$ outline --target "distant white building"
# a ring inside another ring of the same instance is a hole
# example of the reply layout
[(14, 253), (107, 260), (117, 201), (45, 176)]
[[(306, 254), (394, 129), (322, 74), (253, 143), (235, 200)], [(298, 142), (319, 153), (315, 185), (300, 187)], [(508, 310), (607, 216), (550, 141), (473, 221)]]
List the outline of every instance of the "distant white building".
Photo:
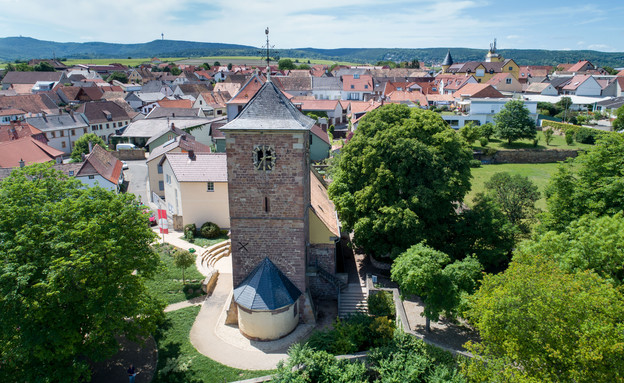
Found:
[[(454, 114), (443, 114), (442, 118), (449, 123), (452, 128), (457, 129), (462, 128), (466, 123), (472, 122), (477, 125), (482, 125), (488, 123), (494, 123), (494, 117), (503, 107), (508, 102), (512, 100), (509, 98), (476, 98), (457, 101), (457, 105), (459, 106), (461, 111)], [(524, 100), (524, 105), (529, 111), (532, 120), (537, 121), (537, 101), (530, 101)]]

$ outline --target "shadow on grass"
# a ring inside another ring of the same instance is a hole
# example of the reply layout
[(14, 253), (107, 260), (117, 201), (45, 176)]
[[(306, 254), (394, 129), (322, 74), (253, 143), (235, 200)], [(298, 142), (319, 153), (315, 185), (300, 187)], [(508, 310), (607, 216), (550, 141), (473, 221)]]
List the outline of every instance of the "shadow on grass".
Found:
[(195, 377), (190, 367), (193, 362), (193, 358), (184, 355), (182, 351), (182, 343), (178, 341), (164, 341), (172, 338), (167, 336), (167, 332), (174, 331), (172, 319), (167, 319), (159, 327), (154, 337), (158, 346), (158, 367), (152, 382), (156, 383), (160, 382), (165, 383), (175, 383), (180, 382), (199, 383), (203, 381)]

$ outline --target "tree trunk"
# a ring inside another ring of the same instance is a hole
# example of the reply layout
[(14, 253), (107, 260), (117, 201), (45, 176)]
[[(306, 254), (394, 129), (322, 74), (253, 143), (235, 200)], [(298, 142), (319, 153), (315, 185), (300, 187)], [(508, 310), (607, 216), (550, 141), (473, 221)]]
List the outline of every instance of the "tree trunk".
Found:
[(426, 318), (426, 322), (425, 327), (427, 333), (430, 333), (431, 332), (430, 323), (430, 319), (428, 317), (424, 317)]

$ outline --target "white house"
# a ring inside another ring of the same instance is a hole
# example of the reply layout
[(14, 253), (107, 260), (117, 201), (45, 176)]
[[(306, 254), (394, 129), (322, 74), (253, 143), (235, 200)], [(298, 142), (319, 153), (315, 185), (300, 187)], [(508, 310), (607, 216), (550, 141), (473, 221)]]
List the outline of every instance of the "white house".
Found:
[[(472, 122), (478, 125), (482, 125), (486, 123), (494, 123), (494, 117), (503, 107), (503, 106), (512, 99), (506, 98), (484, 98), (482, 99), (477, 98), (458, 101), (457, 103), (464, 112), (451, 115), (442, 114), (442, 118), (449, 123), (452, 128), (457, 129), (461, 128), (467, 123)], [(537, 121), (537, 101), (530, 101), (524, 100), (524, 105), (529, 111), (532, 120)]]
[(82, 114), (74, 114), (72, 110), (72, 114), (52, 115), (48, 115), (40, 117), (32, 117), (26, 118), (26, 122), (40, 130), (45, 134), (48, 141), (48, 145), (67, 154), (71, 153), (76, 141), (85, 134), (89, 132), (89, 125), (84, 118)]
[(92, 151), (85, 158), (85, 160), (75, 176), (78, 179), (89, 187), (99, 186), (112, 191), (119, 192), (120, 187), (123, 183), (124, 179), (122, 167), (122, 162), (115, 157), (109, 152), (98, 145), (95, 145)]
[(230, 220), (228, 193), (227, 162), (225, 153), (196, 153), (190, 151), (186, 153), (168, 153), (161, 159), (160, 164), (162, 166), (165, 192), (165, 201), (169, 215), (182, 217), (183, 225), (195, 223), (198, 227), (206, 222), (212, 222), (223, 228), (230, 228)]

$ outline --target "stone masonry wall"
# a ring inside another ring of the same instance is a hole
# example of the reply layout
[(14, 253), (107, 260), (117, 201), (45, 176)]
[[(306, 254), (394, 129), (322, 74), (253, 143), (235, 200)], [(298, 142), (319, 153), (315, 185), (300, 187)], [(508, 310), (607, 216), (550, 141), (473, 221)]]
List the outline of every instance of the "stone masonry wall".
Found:
[(475, 153), (474, 158), (483, 161), (488, 161), (492, 163), (545, 163), (563, 161), (568, 158), (574, 157), (578, 157), (579, 150), (560, 150), (550, 149), (546, 150), (542, 149), (519, 149), (515, 150), (503, 150), (497, 151), (494, 155), (490, 156)]
[[(226, 151), (228, 159), (228, 187), (231, 221), (233, 283), (236, 288), (264, 257), (268, 256), (277, 266), (302, 292), (306, 292), (305, 261), (305, 245), (308, 239), (307, 208), (310, 202), (309, 191), (309, 170), (307, 158), (309, 145), (308, 135), (301, 132), (226, 132)], [(256, 170), (253, 161), (253, 150), (256, 145), (271, 145), (275, 152), (275, 165), (271, 171)], [(268, 201), (268, 211), (266, 211), (266, 201)]]
[[(309, 248), (309, 256), (308, 263), (312, 266), (317, 264), (328, 272), (334, 274), (336, 273), (336, 246), (332, 244), (312, 244)], [(337, 297), (336, 287), (318, 275), (309, 277), (309, 285), (311, 293), (315, 297)]]

